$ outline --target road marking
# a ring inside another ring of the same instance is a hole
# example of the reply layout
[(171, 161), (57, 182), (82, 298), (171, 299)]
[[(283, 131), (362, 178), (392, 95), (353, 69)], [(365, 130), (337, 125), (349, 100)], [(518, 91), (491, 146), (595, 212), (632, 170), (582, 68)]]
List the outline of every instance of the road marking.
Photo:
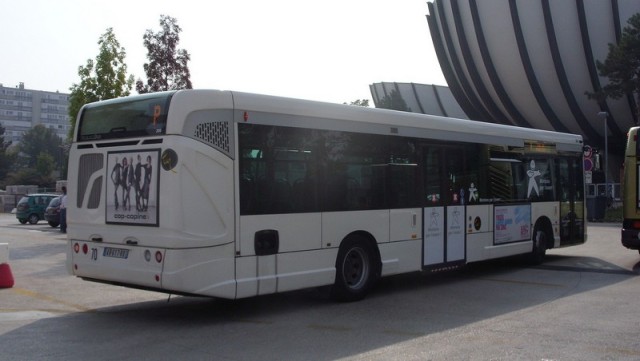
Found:
[(93, 309), (77, 304), (72, 303), (61, 300), (33, 291), (21, 288), (12, 288), (11, 291), (20, 295), (30, 297), (37, 299), (54, 303), (66, 306), (72, 308), (76, 310), (85, 312), (89, 312), (93, 311)]
[(36, 320), (55, 317), (59, 316), (60, 314), (52, 312), (33, 310), (35, 311), (19, 311), (5, 312), (4, 310), (0, 310), (0, 322), (7, 321), (15, 321)]

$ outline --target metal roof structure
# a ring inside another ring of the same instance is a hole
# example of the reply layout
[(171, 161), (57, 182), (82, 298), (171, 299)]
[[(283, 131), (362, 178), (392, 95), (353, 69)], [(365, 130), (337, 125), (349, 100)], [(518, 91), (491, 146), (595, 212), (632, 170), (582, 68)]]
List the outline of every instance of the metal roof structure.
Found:
[[(618, 42), (629, 17), (640, 12), (640, 0), (494, 0), (490, 1), (468, 0), (435, 0), (428, 3), (429, 11), (427, 18), (433, 43), (450, 92), (469, 119), (584, 135), (585, 143), (599, 147), (603, 145), (606, 124), (610, 147), (616, 152), (622, 149), (628, 128), (638, 124), (634, 94), (615, 100), (599, 101), (587, 98), (586, 92), (595, 92), (608, 83), (608, 78), (599, 76), (595, 62), (606, 60), (609, 44)], [(413, 112), (424, 110), (408, 104), (430, 104), (428, 92), (413, 91), (400, 84), (396, 87)], [(372, 97), (384, 96), (384, 90), (396, 86), (394, 82), (371, 85)], [(441, 107), (437, 106), (424, 111), (442, 115)], [(607, 112), (606, 122), (597, 114)], [(410, 85), (417, 90), (419, 85)]]

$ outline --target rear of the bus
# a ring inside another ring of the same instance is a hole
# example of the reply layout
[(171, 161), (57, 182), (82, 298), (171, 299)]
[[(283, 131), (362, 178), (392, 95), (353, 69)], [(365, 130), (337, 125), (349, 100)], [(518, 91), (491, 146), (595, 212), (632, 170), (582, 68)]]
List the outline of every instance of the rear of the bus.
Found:
[(626, 149), (625, 148), (623, 189), (623, 225), (621, 233), (622, 244), (626, 247), (631, 249), (640, 250), (640, 185), (638, 177), (640, 170), (640, 143), (638, 139), (638, 133), (640, 127), (634, 127), (629, 130)]
[(177, 293), (198, 294), (233, 298), (235, 294), (234, 267), (234, 219), (233, 106), (231, 94), (227, 92), (186, 90), (122, 98), (86, 105), (79, 113), (69, 160), (68, 189), (68, 252), (67, 265), (69, 272), (84, 279), (146, 289)]

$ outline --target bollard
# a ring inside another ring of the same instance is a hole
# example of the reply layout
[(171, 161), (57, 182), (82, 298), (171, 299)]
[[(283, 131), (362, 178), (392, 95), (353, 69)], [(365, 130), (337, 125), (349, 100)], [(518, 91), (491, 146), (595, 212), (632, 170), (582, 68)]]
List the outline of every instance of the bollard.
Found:
[(0, 243), (0, 288), (10, 288), (14, 286), (14, 279), (10, 267), (8, 263), (9, 255), (9, 249), (7, 243)]

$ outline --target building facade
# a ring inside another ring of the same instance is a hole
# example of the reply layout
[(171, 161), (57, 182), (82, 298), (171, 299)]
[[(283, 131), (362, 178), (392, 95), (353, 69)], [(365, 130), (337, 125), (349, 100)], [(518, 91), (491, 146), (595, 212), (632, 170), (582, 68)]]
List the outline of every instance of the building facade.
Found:
[(4, 141), (10, 141), (14, 144), (20, 142), (23, 134), (37, 124), (42, 124), (46, 127), (55, 131), (58, 136), (62, 139), (66, 139), (71, 126), (68, 114), (69, 98), (70, 94), (65, 93), (26, 89), (24, 83), (20, 83), (17, 87), (7, 87), (0, 83), (0, 124), (5, 128)]

